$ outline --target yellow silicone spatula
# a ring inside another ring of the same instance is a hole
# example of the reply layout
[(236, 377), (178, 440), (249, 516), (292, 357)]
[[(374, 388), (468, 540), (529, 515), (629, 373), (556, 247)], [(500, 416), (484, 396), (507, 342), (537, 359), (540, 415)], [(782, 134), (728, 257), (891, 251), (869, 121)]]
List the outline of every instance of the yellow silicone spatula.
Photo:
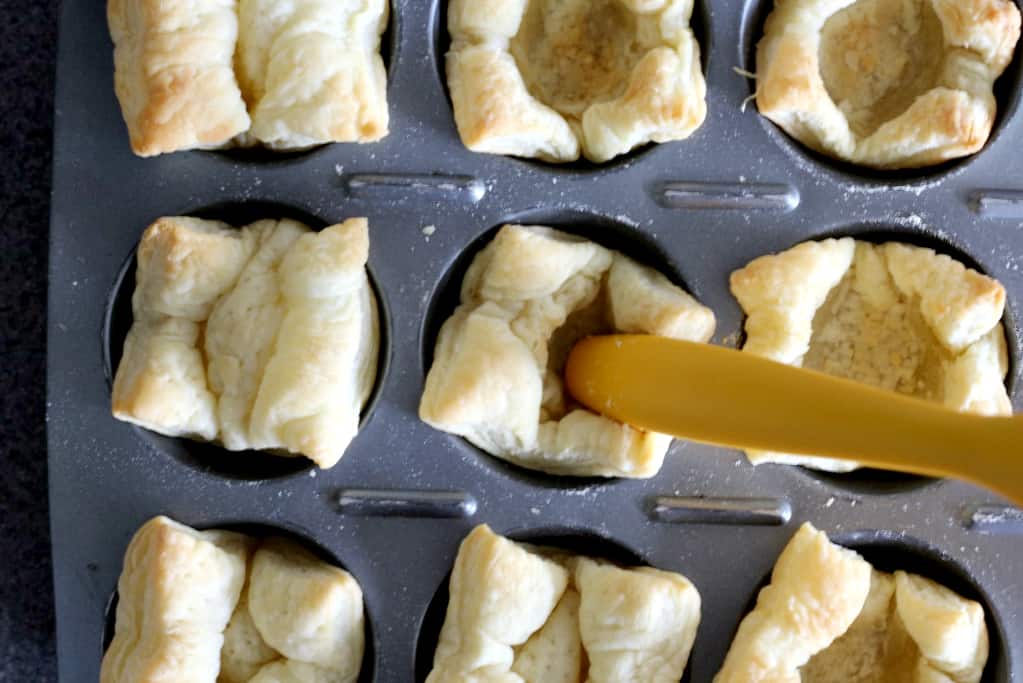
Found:
[(571, 350), (565, 370), (567, 390), (584, 406), (619, 421), (681, 438), (733, 447), (817, 455), (823, 457), (853, 460), (871, 467), (966, 480), (991, 489), (1021, 504), (1023, 497), (1023, 417), (984, 417), (954, 412), (940, 405), (808, 370), (795, 368), (727, 348), (644, 335), (613, 335), (583, 339)]

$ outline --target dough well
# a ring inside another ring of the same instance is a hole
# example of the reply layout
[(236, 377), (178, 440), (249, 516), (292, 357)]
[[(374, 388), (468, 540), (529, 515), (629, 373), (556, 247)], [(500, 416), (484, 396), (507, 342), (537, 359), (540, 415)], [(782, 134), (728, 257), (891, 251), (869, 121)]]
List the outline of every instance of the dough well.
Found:
[(714, 330), (714, 314), (655, 271), (596, 244), (542, 226), (503, 226), (493, 241), (473, 261), (462, 284), (461, 304), (441, 328), (420, 406), (420, 417), (434, 427), (462, 436), (489, 453), (522, 466), (555, 474), (648, 477), (658, 472), (671, 438), (645, 432), (592, 413), (573, 403), (565, 391), (561, 376), (567, 353), (582, 336), (615, 331), (650, 334), (707, 342)]
[[(804, 243), (779, 254), (758, 258), (731, 276), (731, 289), (747, 315), (745, 351), (793, 365), (800, 366), (936, 402), (959, 411), (993, 415), (1011, 414), (1011, 406), (1004, 383), (1008, 362), (1004, 331), (1000, 321), (1004, 307), (1005, 290), (999, 283), (929, 249), (894, 243), (878, 245), (845, 238)], [(785, 462), (841, 472), (856, 467), (848, 462), (807, 458), (781, 453), (748, 452), (752, 462)]]
[(473, 151), (532, 157), (554, 162), (573, 161), (582, 154), (591, 161), (603, 162), (645, 143), (684, 139), (702, 124), (706, 113), (705, 90), (698, 45), (688, 25), (693, 9), (692, 0), (497, 0), (481, 3), (470, 0), (452, 0), (447, 18), (453, 43), (447, 57), (447, 75), (458, 129), (464, 144)]
[(759, 594), (756, 606), (743, 620), (714, 683), (935, 683), (978, 683), (988, 656), (988, 638), (982, 605), (966, 599), (930, 579), (900, 571), (889, 574), (875, 570), (858, 554), (834, 545), (821, 533), (805, 522), (780, 555), (769, 584)]
[(832, 157), (879, 169), (917, 168), (978, 152), (988, 139), (995, 119), (994, 82), (1008, 66), (1020, 34), (1020, 13), (1012, 0), (777, 0), (757, 49), (757, 104), (760, 112), (806, 146)]

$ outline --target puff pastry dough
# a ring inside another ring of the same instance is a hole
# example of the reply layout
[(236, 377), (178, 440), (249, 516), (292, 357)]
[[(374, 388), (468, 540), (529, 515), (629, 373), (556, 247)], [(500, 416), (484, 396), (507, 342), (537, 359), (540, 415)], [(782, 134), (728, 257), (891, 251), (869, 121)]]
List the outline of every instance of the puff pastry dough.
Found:
[(113, 416), (168, 435), (220, 441), (230, 450), (261, 449), (306, 455), (321, 467), (334, 466), (357, 431), (360, 411), (373, 385), (379, 336), (376, 306), (365, 269), (368, 253), (368, 227), (365, 219), (352, 219), (315, 234), (295, 220), (261, 221), (239, 230), (218, 222), (177, 217), (160, 219), (147, 229), (139, 246), (133, 321), (114, 381), (112, 403)]
[(432, 426), (464, 437), (487, 452), (519, 465), (555, 474), (648, 477), (658, 472), (671, 437), (644, 432), (579, 408), (566, 396), (560, 375), (568, 353), (576, 340), (590, 334), (614, 331), (650, 334), (706, 342), (714, 332), (714, 314), (657, 272), (594, 243), (544, 227), (508, 225), (476, 256), (462, 283), (461, 304), (442, 327), (420, 405), (420, 417)]
[(173, 681), (181, 683), (214, 683), (218, 675), (223, 634), (243, 588), (250, 543), (243, 535), (220, 531), (199, 532), (164, 517), (155, 517), (138, 530), (128, 547), (118, 585), (119, 600), (116, 612), (116, 632), (102, 662), (100, 683), (148, 683), (152, 681)]
[(388, 15), (387, 0), (298, 0), (284, 4), (268, 0), (212, 0), (198, 4), (190, 0), (108, 0), (108, 21), (115, 48), (115, 88), (129, 132), (133, 151), (141, 157), (187, 149), (261, 143), (276, 149), (299, 149), (329, 142), (370, 142), (387, 134), (386, 76), (379, 50)]
[[(844, 238), (802, 243), (782, 253), (759, 258), (731, 275), (731, 288), (747, 316), (745, 351), (787, 364), (806, 367), (891, 390), (940, 402), (952, 409), (988, 415), (1010, 415), (1011, 407), (1004, 383), (1008, 365), (1004, 332), (1001, 322), (1006, 292), (1000, 283), (932, 250), (899, 243), (876, 245)], [(839, 471), (855, 468), (853, 463), (774, 453), (748, 452), (752, 462), (786, 462)]]
[(625, 569), (602, 562), (516, 543), (493, 533), (487, 525), (477, 526), (462, 543), (451, 578), (448, 610), (427, 683), (479, 682), (526, 683), (623, 683), (637, 681), (676, 683), (684, 672), (699, 621), (700, 599), (695, 587), (680, 575), (649, 568)]
[(696, 39), (688, 26), (694, 3), (689, 0), (452, 0), (447, 15), (452, 44), (447, 57), (447, 75), (456, 123), (463, 142), (472, 151), (540, 158), (554, 163), (575, 160), (581, 153), (594, 162), (603, 162), (644, 143), (684, 139), (702, 124), (706, 114), (705, 87)]
[(992, 85), (1010, 63), (1020, 32), (1020, 12), (1011, 0), (776, 0), (757, 51), (757, 103), (759, 111), (808, 147), (834, 157), (870, 167), (895, 169), (932, 165), (981, 150), (991, 131), (996, 107)]
[(129, 546), (118, 587), (119, 598), (115, 636), (103, 660), (101, 683), (151, 683), (158, 680), (179, 683), (354, 683), (360, 671), (364, 646), (363, 592), (350, 574), (318, 559), (299, 546), (283, 539), (270, 539), (260, 542), (240, 534), (222, 531), (198, 532), (164, 517), (156, 517), (141, 528)]
[(763, 683), (784, 681), (818, 683), (978, 683), (989, 653), (983, 607), (928, 579), (901, 571), (889, 574), (875, 570), (857, 554), (833, 544), (810, 524), (804, 524), (781, 553), (768, 586), (761, 591), (755, 609), (743, 619), (715, 683)]

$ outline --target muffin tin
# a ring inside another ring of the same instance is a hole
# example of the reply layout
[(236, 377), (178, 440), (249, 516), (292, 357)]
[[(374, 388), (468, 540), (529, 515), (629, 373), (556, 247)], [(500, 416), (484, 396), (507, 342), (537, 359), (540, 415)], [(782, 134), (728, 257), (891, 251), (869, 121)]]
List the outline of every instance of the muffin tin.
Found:
[[(395, 0), (385, 45), (392, 133), (378, 144), (334, 145), (283, 157), (260, 151), (187, 152), (140, 160), (131, 154), (112, 86), (112, 53), (101, 0), (67, 0), (63, 7), (58, 67), (51, 232), (48, 403), (49, 472), (60, 678), (65, 683), (97, 680), (111, 600), (128, 540), (142, 522), (159, 513), (200, 528), (255, 525), (302, 538), (348, 569), (363, 587), (372, 640), (362, 680), (389, 683), (422, 680), (439, 627), (448, 577), (460, 540), (481, 521), (513, 537), (563, 544), (684, 573), (703, 597), (702, 622), (685, 679), (700, 683), (712, 680), (741, 618), (797, 525), (805, 519), (887, 568), (901, 566), (937, 578), (986, 604), (993, 647), (985, 682), (1023, 680), (1023, 595), (1023, 514), (992, 494), (965, 484), (870, 472), (838, 477), (775, 464), (753, 468), (735, 451), (676, 441), (659, 475), (643, 481), (556, 478), (512, 467), (418, 421), (417, 406), (437, 329), (454, 307), (461, 275), (475, 251), (506, 221), (560, 226), (655, 265), (717, 313), (716, 343), (734, 346), (741, 342), (742, 313), (728, 291), (727, 275), (753, 258), (816, 237), (847, 234), (873, 239), (898, 238), (953, 254), (1003, 282), (1009, 293), (1006, 318), (1012, 367), (1008, 381), (1015, 408), (1023, 408), (1019, 297), (1023, 295), (1023, 160), (1013, 141), (1022, 137), (1020, 52), (998, 84), (1000, 113), (991, 142), (978, 156), (930, 169), (886, 174), (842, 165), (809, 153), (743, 103), (753, 88), (733, 67), (753, 71), (752, 52), (771, 0), (703, 0), (693, 13), (708, 82), (708, 118), (687, 141), (648, 146), (600, 167), (580, 162), (564, 166), (470, 153), (459, 142), (444, 84), (445, 3)], [(370, 266), (384, 329), (378, 382), (359, 434), (337, 467), (319, 472), (301, 461), (227, 454), (213, 447), (161, 437), (112, 419), (109, 383), (129, 321), (135, 246), (145, 226), (161, 215), (212, 215), (240, 225), (256, 217), (293, 216), (319, 227), (353, 215), (370, 218)]]

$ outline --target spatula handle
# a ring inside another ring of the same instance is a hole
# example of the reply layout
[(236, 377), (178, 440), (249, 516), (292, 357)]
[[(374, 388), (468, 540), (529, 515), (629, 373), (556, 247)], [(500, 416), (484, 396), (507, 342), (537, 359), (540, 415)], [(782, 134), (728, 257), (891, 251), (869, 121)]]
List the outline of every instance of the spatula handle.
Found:
[(747, 449), (767, 450), (853, 460), (869, 466), (933, 476), (962, 478), (990, 488), (1023, 503), (1023, 422), (1016, 418), (986, 417), (958, 413), (933, 402), (913, 398), (817, 372), (793, 367), (722, 347), (641, 335), (615, 335), (589, 338), (578, 343), (569, 356), (566, 371), (567, 389), (580, 403), (613, 419), (682, 438)]

